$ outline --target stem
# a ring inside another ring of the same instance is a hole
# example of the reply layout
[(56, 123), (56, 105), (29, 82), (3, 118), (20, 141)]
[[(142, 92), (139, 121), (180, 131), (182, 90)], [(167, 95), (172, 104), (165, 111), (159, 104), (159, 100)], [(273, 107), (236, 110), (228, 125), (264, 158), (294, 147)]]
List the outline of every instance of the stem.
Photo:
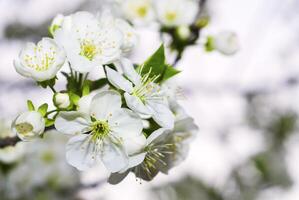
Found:
[(47, 112), (45, 116), (46, 116), (46, 117), (52, 113), (56, 112), (60, 112), (58, 111), (60, 110), (57, 109)]
[(56, 93), (56, 91), (54, 87), (55, 86), (49, 85), (49, 88), (53, 91), (51, 92)]

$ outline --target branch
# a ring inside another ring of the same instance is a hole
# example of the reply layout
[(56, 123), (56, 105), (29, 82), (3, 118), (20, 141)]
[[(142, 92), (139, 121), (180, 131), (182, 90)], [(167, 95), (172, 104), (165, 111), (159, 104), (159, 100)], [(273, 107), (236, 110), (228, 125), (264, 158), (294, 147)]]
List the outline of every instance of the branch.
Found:
[(16, 136), (14, 137), (9, 137), (1, 139), (0, 140), (0, 148), (4, 148), (9, 146), (13, 146), (15, 145), (20, 141), (22, 141)]

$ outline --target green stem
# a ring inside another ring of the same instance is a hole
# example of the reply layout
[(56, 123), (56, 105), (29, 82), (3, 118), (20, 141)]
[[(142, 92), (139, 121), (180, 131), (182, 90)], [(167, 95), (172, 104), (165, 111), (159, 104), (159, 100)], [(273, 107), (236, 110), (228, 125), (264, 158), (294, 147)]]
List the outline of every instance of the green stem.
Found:
[(55, 112), (60, 112), (58, 111), (60, 110), (57, 109), (47, 112), (45, 116), (47, 117), (49, 115)]
[(56, 91), (54, 87), (55, 86), (49, 85), (49, 88), (53, 91), (51, 92), (56, 93)]

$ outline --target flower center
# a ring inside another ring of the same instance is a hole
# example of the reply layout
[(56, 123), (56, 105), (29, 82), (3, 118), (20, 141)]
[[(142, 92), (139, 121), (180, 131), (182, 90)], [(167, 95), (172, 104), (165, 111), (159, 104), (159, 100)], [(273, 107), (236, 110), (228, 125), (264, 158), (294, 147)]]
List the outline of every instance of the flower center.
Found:
[(92, 140), (95, 141), (99, 140), (99, 139), (101, 140), (107, 136), (109, 135), (110, 129), (109, 125), (107, 121), (96, 121), (92, 123), (91, 128)]
[(85, 57), (89, 60), (93, 60), (93, 59), (97, 53), (97, 50), (96, 45), (94, 45), (91, 41), (85, 40), (81, 43), (81, 50), (80, 55), (84, 56)]
[(145, 17), (146, 16), (148, 11), (147, 6), (141, 6), (137, 8), (136, 11), (138, 15), (138, 16), (143, 17)]
[(34, 69), (39, 72), (46, 71), (52, 66), (55, 61), (55, 57), (57, 53), (53, 47), (50, 47), (48, 52), (43, 52), (42, 49), (43, 48), (41, 45), (37, 45), (39, 46), (34, 47), (34, 52), (33, 56), (28, 54), (26, 54), (24, 58), (25, 64), (29, 67)]
[(175, 12), (167, 12), (165, 15), (166, 20), (170, 21), (174, 21), (176, 19), (177, 15)]
[(23, 135), (27, 135), (29, 133), (33, 130), (33, 126), (30, 124), (26, 122), (22, 123), (16, 125), (16, 129), (18, 132), (19, 133)]
[[(138, 97), (144, 104), (146, 100), (150, 98), (157, 98), (159, 97), (160, 87), (158, 86), (154, 83), (159, 77), (160, 76), (156, 76), (150, 77), (151, 71), (151, 69), (149, 72), (142, 76), (141, 83), (140, 85), (136, 85), (133, 90), (132, 95)], [(141, 74), (142, 70), (142, 68), (140, 72), (137, 73)]]

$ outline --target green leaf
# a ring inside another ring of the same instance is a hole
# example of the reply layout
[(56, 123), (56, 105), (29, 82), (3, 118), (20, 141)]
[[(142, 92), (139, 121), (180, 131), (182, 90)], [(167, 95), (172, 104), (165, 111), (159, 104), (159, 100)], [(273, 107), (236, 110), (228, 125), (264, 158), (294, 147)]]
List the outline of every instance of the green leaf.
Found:
[(180, 71), (176, 69), (170, 65), (166, 65), (166, 69), (162, 77), (161, 82), (163, 82), (180, 73), (182, 71)]
[(138, 70), (141, 71), (141, 75), (144, 75), (150, 72), (150, 76), (148, 77), (153, 77), (160, 76), (160, 80), (161, 78), (161, 77), (165, 71), (166, 67), (165, 62), (165, 52), (163, 44), (159, 47), (159, 48), (143, 65), (139, 66)]
[(27, 100), (27, 106), (29, 111), (34, 111), (35, 109), (35, 108), (31, 100)]
[(44, 117), (46, 115), (48, 108), (48, 104), (46, 103), (44, 104), (43, 104), (38, 108), (38, 112)]
[(55, 121), (54, 119), (50, 119), (46, 118), (45, 121), (46, 128), (47, 127), (49, 127), (54, 125)]
[(80, 100), (80, 96), (72, 92), (69, 93), (70, 99), (74, 105), (78, 105), (78, 101)]
[(107, 84), (108, 84), (108, 82), (107, 78), (103, 78), (95, 81), (91, 81), (90, 85), (90, 89), (91, 91), (102, 88), (104, 86)]

